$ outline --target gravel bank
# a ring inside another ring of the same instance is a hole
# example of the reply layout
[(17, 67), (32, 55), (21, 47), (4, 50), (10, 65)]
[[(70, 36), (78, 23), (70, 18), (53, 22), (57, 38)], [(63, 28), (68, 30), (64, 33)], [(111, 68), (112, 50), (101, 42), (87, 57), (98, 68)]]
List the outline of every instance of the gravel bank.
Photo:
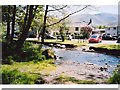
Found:
[[(58, 76), (62, 75), (70, 77), (74, 77), (79, 80), (92, 80), (97, 81), (95, 82), (102, 84), (100, 83), (105, 83), (104, 81), (110, 77), (109, 73), (106, 71), (105, 70), (101, 71), (99, 66), (95, 65), (96, 64), (89, 63), (87, 62), (83, 64), (78, 62), (66, 61), (57, 61), (55, 62), (57, 67), (57, 68), (56, 70), (51, 72), (50, 75), (46, 76), (44, 76), (44, 79), (48, 82), (46, 83), (51, 84), (53, 83), (55, 78), (60, 77)], [(44, 70), (43, 73), (45, 72)]]

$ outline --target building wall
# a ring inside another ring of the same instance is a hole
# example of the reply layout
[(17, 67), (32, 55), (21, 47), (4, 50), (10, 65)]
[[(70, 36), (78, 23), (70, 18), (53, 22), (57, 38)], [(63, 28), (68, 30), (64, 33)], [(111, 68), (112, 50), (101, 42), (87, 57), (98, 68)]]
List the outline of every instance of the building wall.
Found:
[(111, 34), (113, 36), (117, 36), (118, 35), (117, 28), (118, 27), (107, 27), (105, 30), (105, 34)]
[[(69, 33), (73, 34), (74, 33), (78, 33), (79, 34), (80, 33), (80, 29), (82, 28), (78, 27), (69, 27)], [(78, 30), (75, 29), (78, 28)]]

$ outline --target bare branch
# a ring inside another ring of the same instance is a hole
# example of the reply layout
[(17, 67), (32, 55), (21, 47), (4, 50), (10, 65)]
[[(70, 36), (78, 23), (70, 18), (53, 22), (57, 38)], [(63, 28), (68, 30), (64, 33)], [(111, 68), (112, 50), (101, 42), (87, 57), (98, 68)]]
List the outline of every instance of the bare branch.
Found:
[(67, 7), (67, 5), (64, 6), (60, 8), (56, 8), (52, 6), (49, 7), (52, 7), (54, 9), (56, 10), (48, 10), (48, 12), (51, 11), (56, 11), (57, 10), (58, 11), (63, 9)]
[(69, 14), (63, 18), (61, 19), (57, 22), (50, 25), (45, 26), (47, 27), (52, 26), (58, 23), (59, 23), (67, 18), (72, 15), (81, 11), (85, 9), (89, 6), (91, 5), (87, 5), (81, 9)]

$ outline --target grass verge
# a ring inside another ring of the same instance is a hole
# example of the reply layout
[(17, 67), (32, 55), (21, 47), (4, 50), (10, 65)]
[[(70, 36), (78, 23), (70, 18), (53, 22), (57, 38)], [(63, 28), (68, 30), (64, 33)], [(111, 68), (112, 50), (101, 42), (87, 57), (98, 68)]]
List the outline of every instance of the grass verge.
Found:
[[(70, 41), (71, 40), (65, 40), (63, 43), (61, 40), (49, 39), (45, 39), (45, 42), (53, 43), (64, 44), (72, 44), (76, 46), (80, 46), (88, 44), (88, 41), (86, 39), (83, 43), (83, 40), (80, 40), (78, 43), (78, 40), (74, 40)], [(32, 41), (39, 42), (41, 41), (35, 40), (28, 40), (26, 41)]]
[(11, 65), (2, 65), (1, 71), (2, 71), (3, 80), (2, 80), (4, 84), (35, 84), (35, 82), (40, 76), (43, 70), (44, 72), (44, 70), (47, 71), (43, 74), (49, 74), (51, 71), (56, 69), (55, 65), (51, 63), (53, 63), (53, 60), (45, 60), (43, 61), (42, 61), (34, 63), (33, 61), (29, 62), (15, 62)]
[(94, 47), (105, 48), (109, 50), (120, 50), (120, 44), (113, 44), (115, 45), (107, 44), (97, 44), (99, 45), (95, 45)]
[(58, 76), (60, 77), (56, 78), (56, 80), (62, 83), (71, 82), (77, 84), (96, 84), (96, 82), (91, 80), (79, 80), (73, 77), (62, 76)]

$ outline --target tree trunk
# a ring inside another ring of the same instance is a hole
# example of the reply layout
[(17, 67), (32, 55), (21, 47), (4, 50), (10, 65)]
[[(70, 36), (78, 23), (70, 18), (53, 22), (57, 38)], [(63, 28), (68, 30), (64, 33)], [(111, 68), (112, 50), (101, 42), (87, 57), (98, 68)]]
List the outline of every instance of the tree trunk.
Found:
[(14, 31), (15, 24), (15, 20), (16, 10), (16, 5), (14, 5), (13, 9), (13, 13), (12, 22), (12, 26), (11, 39), (11, 43), (13, 41), (14, 33), (15, 29)]
[(48, 5), (46, 5), (46, 8), (44, 18), (44, 22), (42, 32), (42, 38), (41, 36), (42, 45), (44, 43), (44, 39), (46, 27), (46, 21), (48, 9)]
[[(23, 28), (20, 38), (18, 39), (16, 49), (18, 53), (20, 52), (25, 40), (26, 40), (28, 34), (32, 21), (32, 20), (34, 17), (37, 7), (36, 6), (35, 10), (33, 5), (29, 5), (31, 6), (27, 6), (27, 8), (26, 15), (25, 15)], [(29, 9), (29, 16), (28, 13), (28, 7)], [(34, 12), (33, 13), (33, 11), (34, 11)]]
[(8, 6), (7, 19), (7, 29), (6, 40), (8, 41), (10, 37), (10, 5)]
[[(18, 51), (20, 51), (26, 38), (27, 38), (27, 34), (28, 34), (31, 23), (33, 14), (33, 6), (29, 6), (29, 8), (27, 5), (27, 8), (26, 15), (25, 15), (23, 27), (22, 34), (21, 33), (19, 40), (18, 38), (16, 49), (18, 49)], [(29, 16), (28, 13), (28, 7), (29, 9)], [(28, 19), (27, 17), (28, 15)]]

